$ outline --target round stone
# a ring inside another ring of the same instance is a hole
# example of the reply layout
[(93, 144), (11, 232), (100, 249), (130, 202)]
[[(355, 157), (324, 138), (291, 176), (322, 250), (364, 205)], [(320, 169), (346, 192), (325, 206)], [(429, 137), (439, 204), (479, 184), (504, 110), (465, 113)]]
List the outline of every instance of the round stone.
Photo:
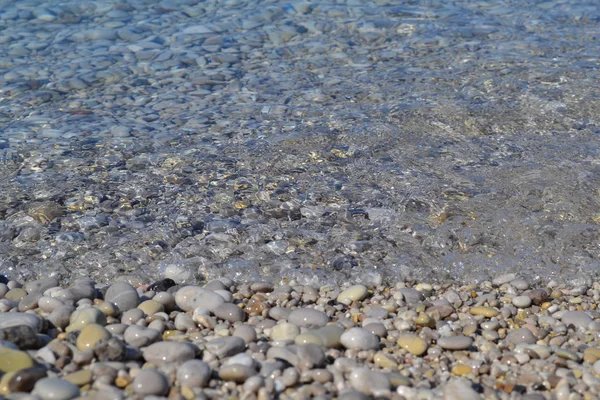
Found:
[(106, 315), (96, 308), (91, 307), (75, 311), (71, 314), (69, 326), (67, 326), (65, 331), (68, 333), (69, 332), (77, 330), (82, 330), (86, 326), (90, 324), (106, 325)]
[(387, 393), (389, 394), (391, 384), (387, 375), (381, 372), (371, 370), (368, 368), (357, 368), (352, 371), (349, 376), (349, 381), (353, 388), (365, 394), (375, 396), (383, 396)]
[(219, 377), (223, 380), (228, 381), (232, 381), (238, 383), (244, 383), (248, 378), (257, 374), (255, 368), (246, 365), (236, 364), (230, 364), (224, 365), (219, 369)]
[(587, 328), (590, 323), (592, 319), (588, 314), (582, 311), (566, 311), (562, 316), (561, 321), (567, 326), (572, 325), (578, 329), (583, 328)]
[(4, 297), (9, 300), (16, 302), (20, 301), (27, 295), (27, 291), (25, 289), (21, 288), (15, 288), (10, 290), (6, 293)]
[(370, 331), (364, 328), (355, 327), (350, 329), (342, 334), (340, 340), (341, 344), (348, 349), (370, 350), (377, 349), (379, 342), (379, 338)]
[(449, 336), (440, 338), (437, 343), (442, 349), (449, 350), (465, 350), (471, 347), (473, 340), (471, 337), (460, 335), (462, 336)]
[(427, 350), (428, 346), (427, 342), (418, 336), (411, 334), (404, 334), (400, 335), (397, 341), (398, 346), (406, 350), (410, 353), (414, 355), (419, 356), (423, 355)]
[(148, 368), (146, 369), (142, 369), (133, 381), (132, 385), (135, 393), (148, 396), (161, 396), (166, 394), (169, 390), (169, 383), (165, 376), (155, 369), (153, 368)]
[(140, 302), (139, 295), (135, 287), (126, 282), (116, 282), (109, 287), (104, 297), (106, 301), (110, 302), (117, 306), (119, 310), (123, 312), (133, 308), (137, 307)]
[(137, 308), (143, 311), (145, 315), (151, 316), (159, 312), (163, 312), (164, 310), (164, 306), (160, 303), (154, 300), (147, 300), (140, 303), (137, 307)]
[(224, 298), (218, 294), (210, 290), (196, 286), (185, 286), (177, 291), (175, 298), (176, 303), (178, 307), (187, 312), (192, 311), (197, 308), (200, 307), (204, 308), (212, 312), (220, 305), (225, 302)]
[(37, 395), (44, 400), (66, 400), (75, 398), (80, 395), (80, 390), (78, 386), (63, 379), (52, 377), (44, 378), (37, 381), (31, 394)]
[(529, 296), (523, 295), (521, 296), (517, 296), (513, 297), (512, 302), (512, 303), (515, 307), (522, 308), (526, 308), (530, 306), (531, 306), (532, 302), (531, 298)]
[(242, 338), (246, 344), (256, 341), (257, 337), (256, 329), (253, 327), (246, 324), (241, 324), (234, 329), (233, 335)]
[(530, 330), (526, 328), (521, 328), (509, 332), (506, 337), (507, 342), (516, 345), (523, 343), (526, 344), (535, 344), (537, 340), (536, 338)]
[(347, 288), (341, 292), (337, 297), (337, 301), (341, 303), (350, 303), (356, 301), (361, 301), (367, 297), (368, 291), (367, 287), (363, 285), (354, 285)]
[(164, 341), (160, 342), (154, 343), (142, 350), (145, 360), (155, 365), (159, 366), (172, 363), (181, 363), (188, 360), (194, 359), (196, 355), (197, 347), (190, 343), (170, 341)]
[(300, 334), (300, 330), (298, 326), (292, 323), (281, 323), (276, 325), (271, 328), (271, 340), (276, 341), (293, 340)]
[(228, 321), (233, 322), (240, 322), (245, 320), (246, 314), (244, 310), (236, 305), (231, 303), (222, 303), (214, 309), (213, 313), (217, 318)]
[(78, 349), (82, 351), (89, 349), (93, 349), (97, 342), (102, 339), (107, 339), (111, 337), (110, 332), (100, 325), (96, 324), (89, 324), (82, 329), (77, 339), (77, 345)]
[(12, 349), (7, 347), (2, 347), (4, 348), (0, 348), (0, 371), (3, 371), (5, 373), (11, 372), (18, 371), (22, 369), (32, 367), (34, 364), (34, 362), (29, 355), (25, 352), (17, 350)]
[(311, 343), (319, 345), (323, 345), (323, 342), (320, 336), (312, 332), (306, 332), (298, 335), (294, 340), (295, 344), (300, 345)]
[(293, 324), (299, 327), (316, 328), (324, 326), (329, 322), (329, 317), (323, 312), (315, 309), (307, 308), (301, 308), (291, 312), (288, 317), (288, 321)]
[(211, 370), (208, 364), (200, 360), (192, 359), (181, 364), (177, 370), (177, 379), (181, 387), (193, 388), (197, 387), (201, 388), (206, 386), (211, 376)]
[(3, 381), (6, 381), (8, 376), (13, 375), (8, 380), (7, 385), (9, 392), (29, 392), (33, 389), (36, 382), (41, 379), (46, 377), (48, 372), (46, 368), (42, 366), (34, 366), (28, 368), (22, 369), (18, 371), (13, 374), (9, 374), (5, 375)]
[(341, 336), (345, 330), (341, 326), (337, 325), (328, 325), (324, 327), (318, 329), (313, 332), (321, 338), (323, 345), (327, 348), (337, 348), (341, 346)]

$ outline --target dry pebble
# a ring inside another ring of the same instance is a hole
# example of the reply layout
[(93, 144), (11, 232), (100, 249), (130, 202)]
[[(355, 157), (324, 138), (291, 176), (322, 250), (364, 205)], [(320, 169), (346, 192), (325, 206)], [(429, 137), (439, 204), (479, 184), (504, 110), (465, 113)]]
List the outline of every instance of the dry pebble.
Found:
[(168, 381), (164, 375), (155, 369), (151, 368), (141, 370), (132, 383), (133, 392), (146, 396), (161, 396), (166, 394), (169, 390), (169, 385)]

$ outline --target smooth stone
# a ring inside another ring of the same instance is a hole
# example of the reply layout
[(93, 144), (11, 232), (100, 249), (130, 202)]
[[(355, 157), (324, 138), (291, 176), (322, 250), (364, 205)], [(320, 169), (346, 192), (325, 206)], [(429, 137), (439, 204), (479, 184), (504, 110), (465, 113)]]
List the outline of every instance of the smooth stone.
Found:
[(69, 305), (61, 306), (53, 311), (46, 318), (54, 327), (64, 329), (69, 325), (72, 315), (75, 310), (73, 306)]
[(525, 328), (518, 328), (520, 329), (513, 330), (508, 333), (506, 337), (507, 342), (516, 345), (523, 343), (528, 344), (536, 344), (537, 340), (533, 333), (529, 329)]
[(19, 302), (18, 309), (20, 312), (24, 312), (30, 310), (38, 308), (39, 300), (39, 299), (43, 297), (44, 296), (40, 293), (32, 293), (23, 297)]
[(317, 367), (324, 367), (326, 362), (326, 356), (323, 347), (319, 345), (311, 343), (306, 344), (289, 346), (296, 354), (300, 362), (300, 369), (311, 369)]
[(388, 376), (382, 372), (371, 370), (365, 367), (366, 368), (359, 368), (355, 369), (350, 373), (349, 378), (350, 383), (354, 389), (366, 394), (374, 396), (384, 396), (390, 392), (391, 386)]
[(52, 377), (44, 378), (37, 381), (31, 394), (37, 395), (44, 400), (66, 400), (75, 398), (80, 395), (80, 390), (78, 386), (63, 379)]
[(23, 350), (30, 349), (36, 349), (40, 347), (40, 340), (37, 335), (35, 331), (28, 325), (18, 325), (1, 329), (0, 330), (0, 340), (9, 342), (15, 344), (18, 348)]
[(28, 313), (10, 312), (5, 313), (0, 313), (0, 329), (12, 327), (20, 325), (26, 325), (32, 328), (36, 332), (40, 332), (42, 328), (42, 321), (37, 315)]
[(509, 273), (498, 276), (492, 280), (492, 284), (496, 286), (500, 286), (515, 280), (519, 278), (518, 277), (517, 274), (513, 273)]
[(398, 290), (402, 295), (405, 302), (409, 305), (413, 305), (422, 302), (425, 298), (423, 294), (419, 291), (415, 289), (411, 288), (402, 288)]
[(404, 334), (400, 335), (397, 341), (398, 346), (406, 350), (410, 353), (414, 355), (419, 356), (423, 355), (427, 350), (428, 346), (427, 342), (418, 336), (411, 334)]
[(366, 286), (362, 285), (353, 285), (343, 290), (337, 297), (337, 301), (341, 303), (360, 301), (364, 300), (368, 294), (368, 290)]
[(300, 334), (300, 330), (298, 326), (294, 324), (290, 323), (282, 323), (272, 326), (270, 336), (272, 341), (278, 341), (293, 340)]
[(139, 295), (135, 287), (126, 282), (116, 282), (109, 287), (104, 296), (105, 301), (112, 303), (122, 312), (135, 308), (140, 304), (140, 300)]
[(22, 288), (15, 288), (10, 290), (6, 293), (4, 297), (9, 300), (16, 302), (20, 302), (27, 294), (26, 290)]
[(325, 326), (329, 321), (329, 317), (323, 312), (315, 309), (307, 308), (301, 308), (293, 311), (289, 314), (288, 318), (288, 322), (292, 323), (299, 327), (313, 328), (317, 328)]
[(49, 312), (50, 313), (62, 306), (64, 306), (64, 303), (60, 300), (59, 299), (48, 296), (42, 296), (42, 297), (38, 299), (38, 305), (41, 310), (45, 312)]
[(77, 371), (64, 376), (63, 379), (72, 383), (80, 387), (91, 383), (93, 378), (93, 374), (91, 370), (87, 369), (83, 369), (78, 371)]
[(256, 341), (257, 337), (256, 329), (253, 327), (249, 325), (245, 324), (241, 324), (234, 329), (233, 335), (242, 338), (246, 344)]
[(197, 347), (191, 343), (168, 341), (163, 341), (161, 342), (154, 343), (149, 346), (142, 349), (143, 357), (149, 362), (157, 366), (173, 363), (181, 363), (195, 358), (196, 354), (199, 352)]
[(218, 318), (224, 320), (232, 322), (243, 322), (246, 318), (246, 314), (244, 310), (236, 305), (231, 303), (222, 303), (213, 310), (213, 314)]
[(465, 350), (470, 348), (473, 342), (473, 338), (466, 336), (449, 336), (438, 339), (437, 343), (442, 349), (449, 350)]
[(159, 312), (163, 312), (164, 310), (164, 306), (160, 303), (154, 300), (147, 300), (140, 303), (137, 307), (137, 308), (143, 311), (146, 315), (151, 316)]
[(220, 305), (226, 302), (225, 301), (222, 296), (210, 290), (196, 286), (186, 286), (178, 290), (175, 296), (175, 300), (178, 307), (187, 312), (192, 311), (198, 307), (202, 307), (212, 312)]
[(138, 394), (148, 396), (161, 396), (166, 394), (169, 390), (169, 382), (165, 376), (154, 368), (146, 368), (141, 370), (132, 382), (133, 391)]
[(93, 349), (97, 342), (102, 339), (108, 339), (112, 337), (111, 333), (102, 326), (97, 324), (89, 324), (82, 329), (77, 339), (77, 348), (82, 351), (89, 349)]
[(593, 367), (593, 371), (594, 369), (595, 374), (600, 376), (600, 360), (594, 362)]
[(236, 364), (248, 366), (254, 368), (258, 367), (257, 366), (257, 362), (249, 355), (245, 353), (240, 353), (228, 358), (224, 361), (223, 365)]
[(554, 354), (559, 357), (565, 359), (574, 361), (579, 362), (581, 361), (581, 356), (577, 353), (573, 351), (566, 349), (564, 349), (560, 348), (556, 350)]
[(23, 369), (18, 371), (11, 376), (9, 381), (7, 385), (10, 392), (29, 392), (33, 389), (36, 382), (41, 379), (47, 377), (47, 369), (42, 366), (35, 366)]
[(526, 280), (522, 279), (516, 279), (510, 282), (510, 284), (515, 288), (519, 290), (526, 290), (529, 288), (529, 284)]
[(224, 365), (219, 369), (219, 376), (222, 380), (227, 381), (232, 381), (238, 383), (243, 383), (249, 378), (257, 374), (257, 372), (255, 368), (240, 364), (230, 364)]
[(323, 345), (323, 342), (320, 336), (312, 332), (306, 332), (298, 335), (294, 340), (295, 344), (300, 345), (311, 343), (319, 345)]
[(136, 323), (144, 318), (144, 311), (138, 308), (133, 308), (123, 313), (121, 317), (121, 323), (129, 325), (133, 324), (137, 324)]
[(473, 315), (482, 315), (486, 317), (491, 318), (499, 315), (500, 312), (494, 308), (482, 306), (475, 306), (470, 309), (470, 313)]
[(107, 322), (105, 314), (95, 308), (91, 307), (83, 309), (79, 310), (76, 310), (72, 313), (70, 318), (70, 322), (65, 331), (68, 333), (69, 332), (77, 330), (82, 330), (86, 326), (92, 324), (96, 324), (104, 326)]
[(87, 278), (83, 278), (75, 281), (73, 285), (65, 289), (62, 289), (53, 296), (64, 302), (71, 302), (75, 303), (82, 299), (88, 299), (92, 300), (96, 298), (96, 289), (93, 280)]
[(178, 313), (175, 318), (174, 324), (176, 329), (182, 331), (187, 331), (192, 330), (198, 327), (197, 323), (194, 320), (191, 316), (185, 313)]
[(37, 280), (31, 281), (26, 283), (23, 287), (28, 293), (38, 293), (43, 294), (47, 290), (51, 288), (59, 286), (59, 280), (53, 277), (43, 278)]
[(444, 386), (444, 400), (480, 400), (481, 396), (473, 389), (469, 381), (462, 378), (454, 378)]
[(287, 320), (289, 316), (292, 311), (288, 308), (286, 308), (277, 306), (270, 309), (269, 309), (268, 313), (269, 317), (276, 321), (285, 320)]
[(377, 322), (373, 322), (365, 325), (362, 327), (381, 338), (383, 338), (387, 336), (387, 329), (386, 329), (384, 324)]
[(364, 328), (355, 327), (350, 329), (342, 334), (340, 340), (341, 344), (348, 349), (372, 350), (376, 349), (379, 345), (379, 338), (370, 331)]
[(181, 387), (195, 388), (196, 387), (201, 388), (207, 385), (211, 376), (211, 369), (208, 364), (200, 360), (194, 359), (185, 362), (178, 367), (176, 377)]
[(566, 326), (573, 325), (578, 329), (583, 328), (587, 328), (588, 326), (593, 320), (588, 314), (582, 311), (566, 311), (562, 316), (561, 320)]
[(0, 347), (0, 371), (3, 371), (5, 373), (17, 371), (34, 366), (35, 364), (31, 357), (25, 352), (5, 347)]
[(341, 335), (346, 331), (342, 327), (336, 324), (332, 324), (312, 331), (322, 339), (323, 345), (327, 348), (337, 348), (341, 347)]
[(521, 296), (517, 296), (513, 297), (512, 302), (512, 303), (515, 307), (522, 308), (526, 308), (530, 306), (531, 306), (532, 302), (531, 298), (529, 296), (523, 295)]
[(230, 357), (243, 351), (246, 349), (246, 344), (243, 339), (236, 336), (230, 337), (220, 337), (207, 342), (205, 345), (206, 350), (216, 355), (219, 359)]

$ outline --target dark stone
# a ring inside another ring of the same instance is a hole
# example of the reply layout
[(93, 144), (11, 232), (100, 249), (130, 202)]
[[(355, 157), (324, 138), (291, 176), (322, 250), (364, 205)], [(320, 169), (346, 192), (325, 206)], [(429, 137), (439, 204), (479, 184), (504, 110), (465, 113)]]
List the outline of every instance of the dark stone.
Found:
[(20, 325), (16, 326), (0, 329), (0, 340), (4, 340), (12, 343), (18, 346), (21, 350), (28, 349), (38, 349), (40, 346), (40, 342), (38, 337), (36, 333), (30, 326), (26, 325)]
[(547, 301), (549, 297), (548, 292), (544, 289), (534, 289), (527, 293), (531, 299), (533, 304), (539, 306), (543, 303)]
[(156, 292), (164, 292), (168, 290), (170, 288), (176, 285), (176, 283), (171, 279), (167, 278), (156, 282), (152, 284), (148, 287), (148, 290)]
[(11, 377), (8, 383), (8, 388), (10, 392), (30, 392), (33, 388), (36, 382), (41, 379), (47, 377), (47, 370), (42, 366), (35, 366), (27, 368), (18, 371), (16, 374)]

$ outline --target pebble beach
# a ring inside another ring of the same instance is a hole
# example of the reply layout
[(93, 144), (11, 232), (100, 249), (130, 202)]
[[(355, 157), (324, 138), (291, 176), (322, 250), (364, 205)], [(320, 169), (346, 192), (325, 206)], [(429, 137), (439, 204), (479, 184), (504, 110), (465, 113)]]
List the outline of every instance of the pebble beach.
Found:
[(0, 0), (0, 397), (12, 399), (358, 399), (528, 399), (571, 400), (600, 398), (600, 249), (600, 156), (599, 13), (595, 0), (415, 1), (136, 0), (116, 1)]

